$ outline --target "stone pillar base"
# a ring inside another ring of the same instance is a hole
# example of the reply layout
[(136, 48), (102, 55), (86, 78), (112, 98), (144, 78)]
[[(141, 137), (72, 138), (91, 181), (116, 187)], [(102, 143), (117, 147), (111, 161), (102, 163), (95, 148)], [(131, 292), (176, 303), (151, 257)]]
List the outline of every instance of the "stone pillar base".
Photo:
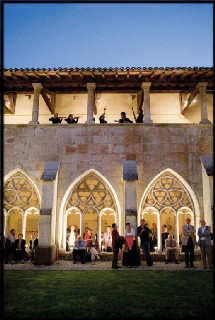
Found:
[(56, 249), (57, 249), (56, 245), (51, 245), (53, 246), (38, 246), (35, 251), (34, 265), (49, 265), (53, 264), (53, 263), (56, 259)]
[(95, 120), (88, 120), (84, 122), (87, 124), (95, 124)]
[(143, 120), (143, 123), (149, 123), (150, 124), (154, 122), (150, 119), (145, 119), (147, 120)]
[(27, 124), (34, 124), (32, 125), (41, 124), (37, 121), (35, 122), (31, 121)]
[(207, 119), (204, 119), (200, 121), (199, 124), (211, 124), (211, 121)]

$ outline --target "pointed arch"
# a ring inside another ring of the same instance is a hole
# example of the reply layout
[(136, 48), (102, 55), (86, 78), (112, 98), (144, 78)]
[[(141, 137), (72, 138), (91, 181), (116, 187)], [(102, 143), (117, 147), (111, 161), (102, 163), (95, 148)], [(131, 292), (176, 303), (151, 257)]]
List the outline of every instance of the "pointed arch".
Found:
[(9, 233), (8, 232), (9, 225), (10, 221), (13, 217), (11, 214), (17, 211), (22, 214), (22, 226), (18, 227), (22, 229), (22, 233), (25, 234), (26, 226), (26, 216), (30, 211), (39, 213), (41, 202), (41, 197), (36, 185), (32, 180), (25, 172), (18, 168), (12, 171), (4, 177), (4, 207), (7, 213), (7, 218), (5, 222), (5, 232)]
[(15, 169), (8, 174), (4, 178), (4, 206), (8, 212), (12, 207), (17, 207), (21, 208), (24, 212), (31, 207), (39, 210), (41, 202), (41, 197), (37, 187), (33, 181), (25, 172), (20, 169)]
[(189, 185), (184, 178), (180, 176), (177, 172), (169, 168), (168, 168), (158, 174), (149, 184), (144, 192), (140, 202), (138, 215), (140, 216), (142, 211), (145, 207), (151, 206), (155, 207), (160, 211), (163, 207), (168, 206), (172, 206), (176, 212), (183, 206), (190, 207), (196, 216), (200, 215), (199, 205), (196, 197), (193, 191)]
[[(149, 207), (153, 207), (157, 209), (161, 220), (161, 214), (162, 214), (171, 209), (174, 219), (174, 226), (172, 226), (175, 231), (175, 235), (178, 239), (179, 234), (178, 223), (178, 217), (177, 213), (184, 207), (188, 208), (190, 212), (193, 212), (194, 221), (197, 222), (197, 220), (200, 215), (199, 205), (196, 197), (193, 191), (185, 179), (172, 169), (168, 168), (158, 174), (149, 184), (145, 190), (141, 199), (138, 212), (139, 220), (144, 211)], [(159, 238), (160, 236), (161, 229), (158, 229)]]
[(82, 218), (83, 220), (83, 216), (86, 212), (91, 213), (93, 212), (96, 213), (100, 220), (100, 216), (102, 211), (106, 208), (116, 211), (116, 220), (119, 225), (121, 225), (121, 213), (118, 198), (112, 186), (108, 180), (95, 169), (90, 169), (85, 172), (80, 176), (70, 185), (65, 194), (62, 201), (60, 209), (59, 220), (59, 228), (58, 232), (59, 246), (64, 249), (65, 245), (65, 239), (66, 235), (63, 221), (65, 220), (64, 217), (65, 214), (70, 207), (74, 207), (81, 212)]

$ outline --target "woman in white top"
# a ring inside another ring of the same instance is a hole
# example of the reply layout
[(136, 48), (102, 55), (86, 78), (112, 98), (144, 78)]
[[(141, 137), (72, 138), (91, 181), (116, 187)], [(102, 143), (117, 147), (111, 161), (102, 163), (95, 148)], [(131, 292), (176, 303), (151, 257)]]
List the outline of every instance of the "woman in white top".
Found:
[(73, 249), (76, 238), (75, 227), (75, 225), (71, 225), (71, 229), (68, 239), (68, 249), (69, 251)]
[(126, 223), (125, 237), (126, 243), (127, 246), (129, 250), (131, 250), (133, 246), (133, 242), (135, 239), (135, 229), (131, 227), (130, 223)]
[(140, 265), (138, 250), (136, 246), (136, 236), (135, 229), (131, 227), (130, 223), (128, 221), (126, 224), (126, 228), (124, 236), (125, 236), (126, 243), (125, 244), (125, 250), (123, 253), (123, 259), (122, 263), (123, 265), (128, 267), (128, 268), (132, 267), (136, 268), (139, 264)]

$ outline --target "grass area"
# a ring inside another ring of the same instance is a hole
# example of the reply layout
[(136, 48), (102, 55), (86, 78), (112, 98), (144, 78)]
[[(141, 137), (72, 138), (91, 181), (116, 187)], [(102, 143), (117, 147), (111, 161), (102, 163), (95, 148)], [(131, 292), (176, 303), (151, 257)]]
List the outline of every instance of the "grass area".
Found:
[(42, 271), (23, 270), (19, 271), (4, 271), (4, 319), (30, 319), (34, 318), (45, 319), (113, 319), (117, 318), (130, 319), (150, 319), (154, 318), (179, 319), (185, 318), (194, 319), (213, 319), (213, 272), (195, 271), (133, 271), (129, 272), (120, 270), (96, 271)]

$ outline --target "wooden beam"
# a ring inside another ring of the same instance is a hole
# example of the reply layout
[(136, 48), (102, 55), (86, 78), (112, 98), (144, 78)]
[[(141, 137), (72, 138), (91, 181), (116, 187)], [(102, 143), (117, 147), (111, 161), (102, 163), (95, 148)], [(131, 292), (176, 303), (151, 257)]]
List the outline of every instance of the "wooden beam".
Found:
[[(31, 77), (33, 77), (39, 80), (40, 81), (41, 80), (39, 76), (37, 76), (35, 72), (31, 71), (32, 72), (28, 72), (28, 76)], [(32, 81), (32, 79), (29, 80)]]
[(20, 81), (20, 77), (16, 75), (16, 74), (12, 72), (11, 74), (13, 81), (15, 78), (16, 81)]
[(94, 105), (93, 112), (96, 116), (97, 114), (97, 109), (96, 102)]
[(54, 78), (61, 79), (60, 74), (59, 76), (58, 72), (53, 71), (49, 71), (48, 73), (51, 78), (56, 77)]
[(143, 75), (143, 74), (142, 70), (141, 72), (139, 72), (138, 78), (140, 79)]
[(56, 98), (56, 94), (54, 93), (50, 93), (51, 103), (52, 108), (53, 107), (55, 113), (55, 106)]
[(170, 75), (169, 80), (175, 79), (176, 78), (178, 74), (175, 72), (174, 72)]
[(41, 94), (49, 110), (50, 110), (51, 114), (54, 114), (55, 112), (55, 107), (51, 102), (51, 101), (47, 95), (45, 89), (42, 89), (41, 92)]
[(163, 72), (160, 76), (159, 74), (159, 79), (161, 79), (165, 77), (166, 76), (167, 76), (166, 72)]
[[(190, 94), (189, 97), (183, 100), (185, 101), (182, 101), (181, 106), (181, 114), (183, 115), (190, 105), (195, 97), (199, 91), (199, 90), (196, 86)], [(185, 98), (185, 94), (184, 97)], [(183, 98), (183, 95), (182, 96)]]
[(4, 108), (6, 111), (7, 112), (11, 114), (15, 114), (15, 108), (16, 96), (18, 95), (14, 94), (8, 94), (7, 97), (8, 95), (8, 99), (4, 99)]
[[(50, 75), (46, 72), (40, 72), (39, 75), (40, 76), (44, 77), (48, 79), (50, 79)], [(37, 74), (38, 76), (38, 73)]]

